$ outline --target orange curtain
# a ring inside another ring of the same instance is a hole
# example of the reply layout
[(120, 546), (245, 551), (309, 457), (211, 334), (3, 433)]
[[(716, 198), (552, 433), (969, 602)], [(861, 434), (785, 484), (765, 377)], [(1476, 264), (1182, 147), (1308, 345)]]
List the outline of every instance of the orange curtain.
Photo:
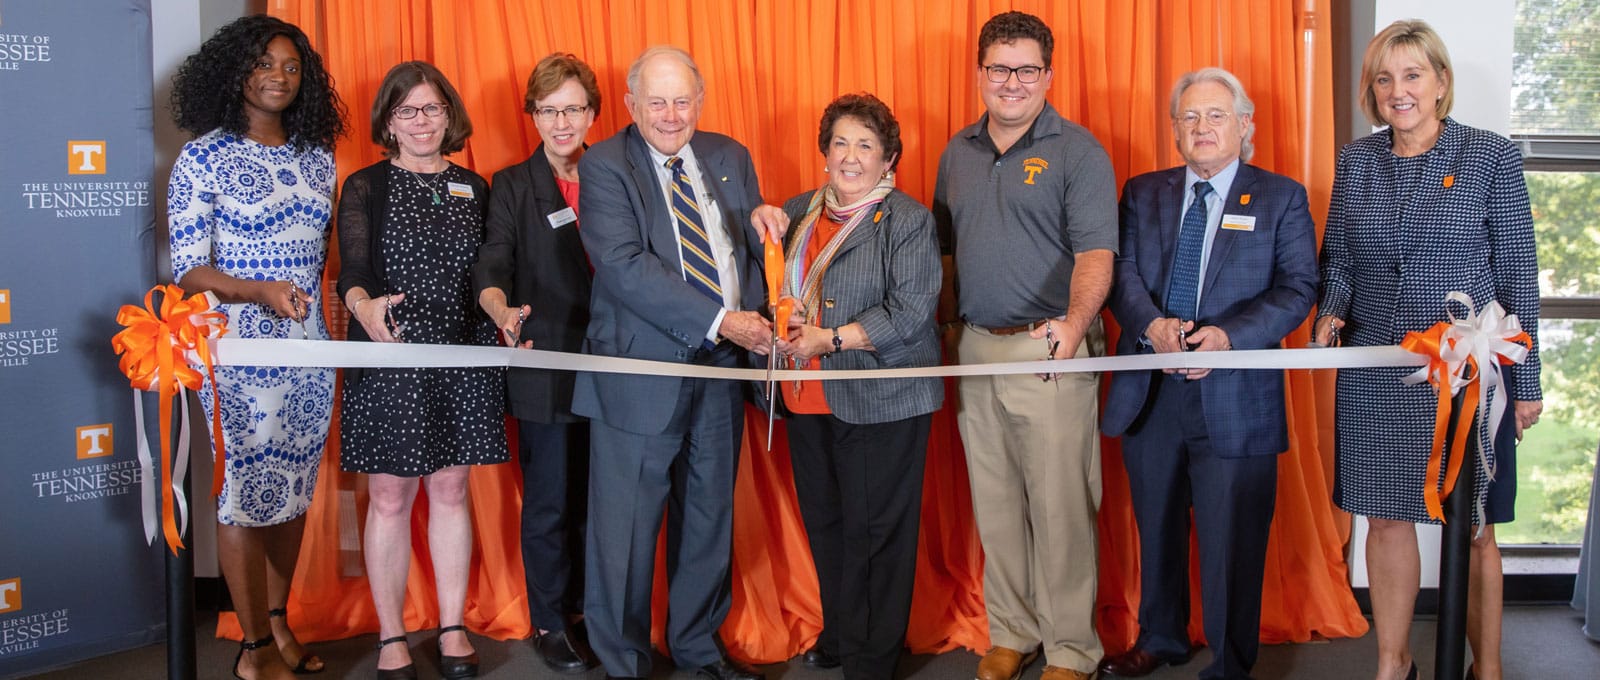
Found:
[[(708, 86), (701, 128), (727, 133), (752, 149), (766, 200), (775, 203), (822, 183), (814, 126), (825, 104), (842, 92), (871, 91), (894, 107), (905, 145), (898, 186), (925, 203), (931, 198), (938, 159), (949, 137), (982, 113), (975, 86), (976, 37), (985, 19), (1013, 8), (1040, 15), (1055, 31), (1053, 104), (1067, 117), (1088, 127), (1108, 149), (1120, 182), (1131, 175), (1179, 164), (1166, 114), (1169, 85), (1184, 71), (1217, 64), (1238, 74), (1257, 104), (1255, 164), (1300, 179), (1310, 190), (1316, 216), (1325, 214), (1334, 159), (1328, 0), (1158, 0), (1049, 2), (962, 0), (501, 2), (272, 0), (270, 12), (305, 28), (324, 57), (351, 112), (352, 134), (336, 151), (340, 176), (380, 159), (368, 123), (371, 100), (386, 69), (404, 59), (425, 59), (439, 66), (461, 92), (477, 132), (454, 161), (485, 175), (525, 158), (539, 140), (521, 106), (525, 79), (540, 56), (569, 50), (589, 62), (598, 73), (604, 102), (589, 141), (601, 140), (631, 122), (622, 104), (627, 65), (647, 45), (671, 42), (694, 53)], [(1343, 553), (1349, 519), (1331, 505), (1330, 384), (1326, 376), (1290, 371), (1291, 450), (1280, 459), (1279, 493), (1264, 588), (1263, 641), (1280, 642), (1362, 635), (1367, 628), (1349, 591)], [(764, 443), (765, 417), (751, 409), (736, 492), (733, 608), (721, 633), (734, 656), (756, 662), (783, 661), (808, 647), (821, 627), (815, 579), (794, 496), (781, 424), (771, 453)], [(982, 597), (982, 555), (970, 511), (970, 493), (952, 406), (936, 414), (927, 462), (916, 590), (908, 642), (916, 653), (989, 646)], [(361, 566), (357, 531), (364, 498), (358, 480), (338, 472), (335, 436), (311, 511), (290, 618), (303, 640), (342, 638), (377, 630)], [(471, 489), (478, 542), (466, 615), (470, 628), (497, 639), (527, 636), (529, 627), (518, 546), (520, 477), (514, 465), (475, 469)], [(1105, 440), (1097, 622), (1109, 653), (1128, 648), (1136, 636), (1138, 549), (1118, 441)], [(438, 625), (423, 532), (426, 505), (419, 502), (406, 621), (411, 631)], [(237, 638), (237, 624), (225, 616), (218, 634)], [(1197, 585), (1191, 634), (1200, 637)], [(1303, 345), (1308, 330), (1300, 328), (1290, 342)], [(330, 318), (344, 316), (330, 300)]]

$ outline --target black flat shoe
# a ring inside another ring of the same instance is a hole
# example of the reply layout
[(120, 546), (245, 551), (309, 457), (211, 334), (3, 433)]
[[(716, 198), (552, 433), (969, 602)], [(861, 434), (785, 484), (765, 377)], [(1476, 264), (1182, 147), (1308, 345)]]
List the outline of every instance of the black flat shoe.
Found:
[(236, 656), (232, 669), (232, 675), (240, 680), (244, 680), (242, 676), (238, 673), (238, 667), (242, 660), (243, 654), (248, 651), (254, 651), (268, 646), (274, 644), (274, 638), (271, 634), (255, 641), (241, 641), (239, 651)]
[(560, 673), (579, 673), (595, 667), (597, 662), (593, 654), (578, 632), (570, 629), (552, 630), (535, 637), (534, 645), (546, 665), (551, 669)]
[(1418, 669), (1414, 662), (1413, 662), (1410, 667), (1407, 675), (1405, 680), (1418, 680)]
[(805, 652), (802, 657), (804, 665), (811, 668), (824, 670), (836, 668), (842, 665), (842, 662), (836, 657), (826, 652), (819, 646), (815, 646)]
[[(292, 670), (295, 674), (304, 675), (322, 673), (327, 666), (322, 659), (306, 650), (302, 655), (293, 665)], [(267, 610), (269, 618), (284, 618), (287, 626), (286, 617), (287, 613), (286, 608), (275, 608)]]
[[(460, 680), (477, 677), (480, 663), (479, 656), (476, 651), (468, 655), (462, 656), (450, 656), (443, 653), (442, 639), (439, 645), (439, 665), (442, 676), (447, 680)], [(467, 629), (462, 625), (454, 625), (439, 628), (439, 636), (450, 632), (459, 631), (466, 635)]]
[[(394, 669), (376, 669), (375, 680), (417, 680), (417, 670), (414, 662), (402, 667)], [(406, 644), (407, 640), (406, 635), (402, 635), (380, 640), (375, 648), (381, 651), (383, 647), (395, 643)]]

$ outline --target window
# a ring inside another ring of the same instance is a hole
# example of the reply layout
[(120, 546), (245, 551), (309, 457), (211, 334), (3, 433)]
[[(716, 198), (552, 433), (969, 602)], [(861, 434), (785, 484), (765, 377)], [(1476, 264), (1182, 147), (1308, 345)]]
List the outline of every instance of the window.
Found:
[(1600, 7), (1563, 0), (1518, 0), (1514, 40), (1511, 113), (1512, 138), (1522, 147), (1537, 242), (1542, 300), (1540, 325), (1544, 414), (1538, 426), (1529, 430), (1518, 449), (1518, 492), (1516, 522), (1496, 529), (1501, 544), (1576, 544), (1581, 542), (1593, 476), (1596, 446), (1600, 444)]

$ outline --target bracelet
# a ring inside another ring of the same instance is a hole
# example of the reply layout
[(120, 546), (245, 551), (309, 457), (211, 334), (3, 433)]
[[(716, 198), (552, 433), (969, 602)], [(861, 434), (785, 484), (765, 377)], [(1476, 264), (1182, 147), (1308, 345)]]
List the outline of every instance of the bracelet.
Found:
[(347, 305), (353, 314), (357, 309), (361, 303), (372, 300), (370, 296), (356, 301), (352, 304)]
[(842, 340), (837, 326), (832, 329), (832, 337), (833, 351), (836, 352), (842, 351)]

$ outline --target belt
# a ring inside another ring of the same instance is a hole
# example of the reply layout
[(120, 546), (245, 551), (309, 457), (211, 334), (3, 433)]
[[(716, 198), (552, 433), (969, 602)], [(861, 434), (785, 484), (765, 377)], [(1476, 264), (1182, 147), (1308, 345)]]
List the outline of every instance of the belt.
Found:
[(1027, 333), (1046, 324), (1047, 320), (1041, 320), (1018, 326), (1000, 327), (992, 327), (978, 326), (974, 324), (968, 324), (986, 331), (991, 334), (999, 336), (1008, 336), (1023, 333)]

